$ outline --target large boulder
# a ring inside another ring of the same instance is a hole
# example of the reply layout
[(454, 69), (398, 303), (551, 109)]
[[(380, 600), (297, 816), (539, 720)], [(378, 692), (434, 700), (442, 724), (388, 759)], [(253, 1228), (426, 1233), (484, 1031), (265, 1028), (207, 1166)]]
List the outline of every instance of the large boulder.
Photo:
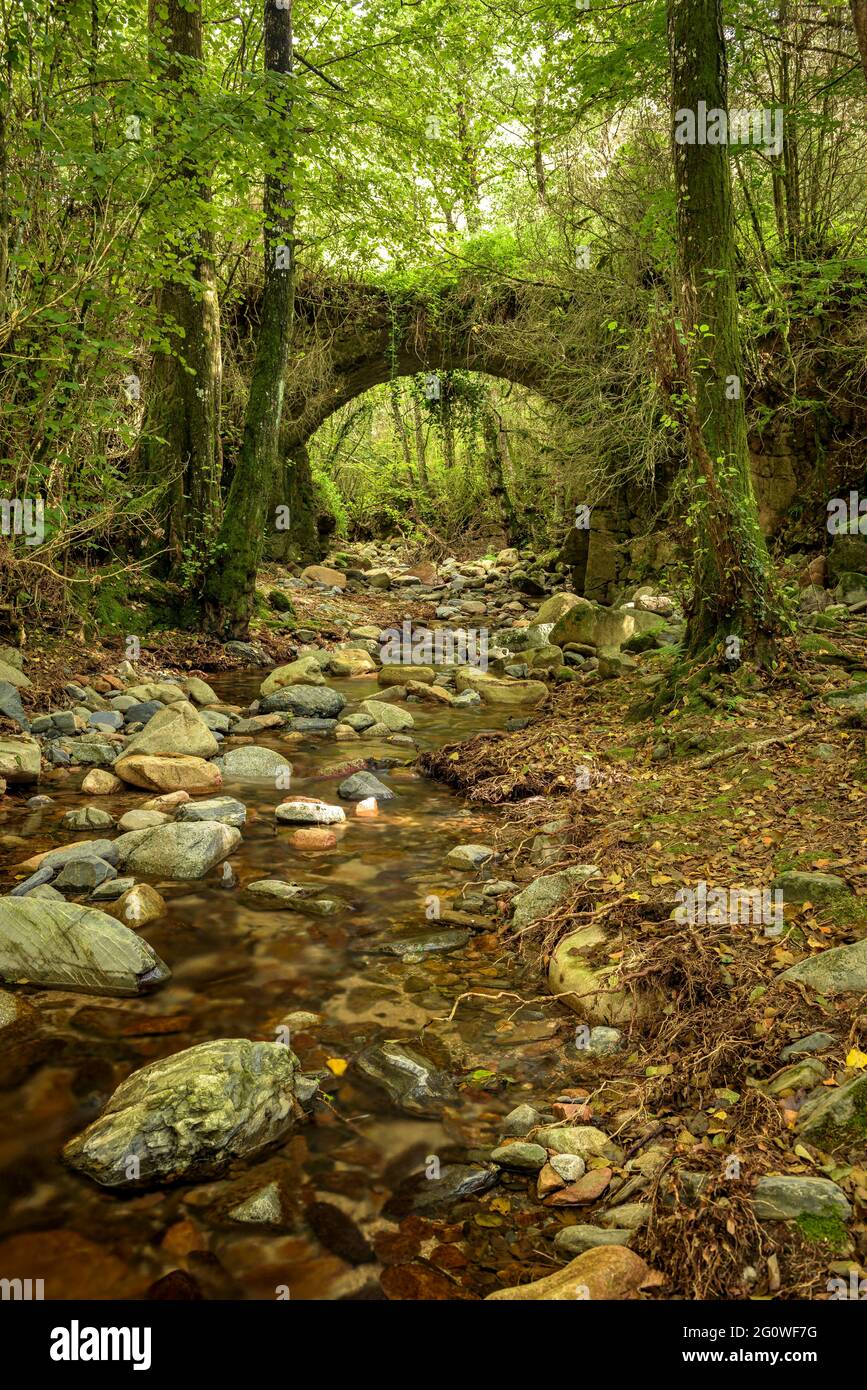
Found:
[(23, 784), (38, 781), (41, 765), (41, 755), (39, 743), (29, 735), (0, 735), (0, 776), (9, 784)]
[(288, 664), (275, 668), (261, 684), (260, 689), (261, 696), (267, 696), (289, 685), (309, 685), (320, 686), (325, 684), (325, 679), (322, 673), (320, 662), (315, 656), (305, 655)]
[(815, 990), (821, 995), (834, 996), (845, 993), (867, 994), (867, 937), (853, 944), (828, 949), (806, 958), (783, 971), (777, 978), (785, 982), (802, 983)]
[(241, 840), (241, 832), (236, 827), (215, 821), (195, 821), (191, 822), (173, 822), (154, 828), (128, 832), (114, 840), (119, 864), (131, 873), (157, 876), (176, 880), (199, 879), (231, 852)]
[(220, 789), (222, 782), (220, 771), (214, 764), (198, 757), (177, 755), (165, 756), (142, 754), (120, 756), (113, 765), (113, 772), (125, 782), (134, 786), (157, 792), (169, 793), (184, 791), (191, 795), (212, 793)]
[(273, 782), (280, 775), (282, 785), (286, 785), (286, 779), (292, 774), (292, 764), (285, 756), (273, 749), (251, 745), (243, 745), (229, 750), (213, 762), (221, 774), (224, 781), (267, 780)]
[(309, 582), (329, 587), (344, 589), (347, 583), (346, 576), (341, 572), (326, 566), (314, 564), (306, 567), (301, 573), (301, 578)]
[(608, 649), (618, 649), (630, 638), (637, 634), (661, 630), (665, 624), (657, 615), (636, 609), (615, 609), (592, 603), (582, 603), (573, 606), (558, 619), (550, 633), (549, 643), (562, 647), (574, 643)]
[(80, 992), (124, 996), (138, 995), (168, 979), (171, 971), (144, 940), (97, 909), (53, 899), (1, 897), (0, 902), (0, 980), (7, 984), (31, 984)]
[(100, 1117), (63, 1148), (65, 1162), (105, 1187), (127, 1187), (219, 1175), (233, 1160), (251, 1155), (288, 1133), (302, 1113), (295, 1091), (299, 1068), (296, 1056), (283, 1044), (224, 1038), (195, 1046), (136, 1070), (119, 1086)]
[(593, 607), (589, 600), (570, 592), (560, 592), (552, 595), (541, 603), (533, 619), (534, 624), (556, 623), (562, 616), (573, 608), (585, 606), (589, 609)]
[(502, 705), (537, 706), (548, 696), (548, 687), (541, 681), (515, 679), (494, 676), (477, 668), (463, 667), (456, 672), (456, 686), (459, 692), (471, 690), (477, 693), (484, 705)]
[(551, 956), (548, 976), (550, 989), (587, 1024), (599, 1024), (619, 1027), (629, 1022), (633, 1015), (634, 1001), (629, 992), (618, 987), (618, 967), (607, 962), (599, 966), (590, 966), (589, 958), (601, 953), (609, 943), (605, 932), (599, 925), (589, 925), (568, 934), (559, 941)]
[(124, 749), (124, 757), (139, 754), (166, 756), (183, 755), (210, 759), (218, 750), (218, 742), (193, 705), (186, 701), (178, 701), (165, 707), (154, 714), (143, 729), (129, 740)]
[(317, 687), (306, 685), (293, 684), (279, 689), (264, 697), (259, 704), (259, 713), (265, 714), (277, 711), (291, 711), (295, 716), (326, 718), (336, 718), (345, 706), (346, 701), (343, 695), (327, 686)]

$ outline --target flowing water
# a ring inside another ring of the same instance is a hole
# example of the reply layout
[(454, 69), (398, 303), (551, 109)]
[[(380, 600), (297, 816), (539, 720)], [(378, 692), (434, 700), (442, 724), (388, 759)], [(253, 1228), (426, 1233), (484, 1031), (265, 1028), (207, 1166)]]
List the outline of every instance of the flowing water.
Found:
[[(494, 930), (475, 931), (461, 950), (404, 960), (382, 952), (396, 937), (438, 927), (429, 899), (460, 909), (459, 892), (477, 876), (450, 869), (443, 861), (454, 844), (492, 842), (494, 816), (466, 809), (454, 794), (405, 766), (376, 773), (399, 794), (372, 818), (357, 817), (349, 804), (336, 849), (313, 851), (290, 845), (291, 827), (276, 825), (273, 806), (293, 793), (335, 801), (338, 778), (322, 769), (366, 755), (413, 756), (409, 747), (313, 738), (291, 749), (270, 731), (255, 741), (287, 753), (293, 764), (291, 794), (264, 783), (225, 784), (249, 808), (241, 842), (229, 859), (236, 882), (226, 882), (222, 864), (200, 883), (152, 881), (167, 900), (168, 912), (142, 933), (174, 972), (156, 994), (126, 1001), (43, 990), (28, 992), (43, 1018), (46, 1039), (41, 1060), (19, 1084), (0, 1093), (0, 1232), (39, 1275), (42, 1255), (59, 1271), (45, 1297), (139, 1297), (170, 1271), (187, 1271), (207, 1297), (298, 1299), (381, 1296), (380, 1275), (390, 1297), (474, 1297), (486, 1292), (538, 1242), (539, 1206), (525, 1201), (526, 1180), (508, 1180), (492, 1193), (426, 1205), (426, 1174), (483, 1158), (496, 1141), (501, 1114), (521, 1101), (550, 1096), (559, 1018), (554, 1004), (520, 1005), (513, 992), (529, 997), (541, 992), (536, 968), (518, 964)], [(326, 1068), (328, 1100), (287, 1141), (257, 1159), (235, 1164), (223, 1179), (122, 1194), (99, 1188), (61, 1164), (61, 1145), (96, 1117), (119, 1082), (143, 1064), (211, 1038), (275, 1039), (285, 1017), (300, 1010), (322, 1017), (292, 1028), (291, 1042), (306, 1072)], [(413, 1118), (345, 1066), (362, 1047), (386, 1038), (418, 1046), (459, 1085), (459, 1100), (439, 1119)], [(58, 824), (66, 810), (86, 803), (78, 769), (68, 780), (45, 785), (54, 803), (40, 812), (13, 801), (0, 820), (5, 892), (14, 883), (8, 869), (34, 852), (70, 841)], [(264, 876), (318, 885), (351, 906), (319, 919), (249, 906), (243, 885)], [(422, 750), (504, 724), (507, 714), (414, 704), (415, 737)], [(274, 1182), (281, 1195), (283, 1214), (271, 1224), (243, 1223), (228, 1214), (236, 1205)], [(214, 679), (219, 698), (245, 707), (257, 694), (262, 671)], [(91, 801), (118, 816), (150, 795), (132, 790)], [(377, 693), (374, 680), (330, 681), (353, 703)], [(470, 989), (507, 997), (455, 1001)], [(362, 1230), (376, 1260), (340, 1212)], [(91, 1243), (78, 1259), (73, 1234)], [(508, 877), (495, 866), (480, 877)]]

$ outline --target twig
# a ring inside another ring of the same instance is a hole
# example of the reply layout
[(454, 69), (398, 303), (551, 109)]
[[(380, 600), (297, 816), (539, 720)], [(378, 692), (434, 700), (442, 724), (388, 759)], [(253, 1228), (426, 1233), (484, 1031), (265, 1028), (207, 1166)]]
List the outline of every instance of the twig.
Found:
[(706, 768), (730, 756), (744, 752), (753, 753), (778, 744), (787, 744), (802, 736), (813, 728), (813, 723), (807, 723), (799, 728), (786, 734), (776, 736), (751, 743), (745, 741), (714, 752), (695, 761), (691, 766), (695, 768)]

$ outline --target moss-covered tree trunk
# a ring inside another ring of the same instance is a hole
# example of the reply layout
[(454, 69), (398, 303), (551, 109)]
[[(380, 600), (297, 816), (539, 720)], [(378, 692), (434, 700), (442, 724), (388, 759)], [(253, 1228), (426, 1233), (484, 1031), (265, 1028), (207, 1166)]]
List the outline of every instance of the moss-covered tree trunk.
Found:
[(867, 0), (850, 0), (851, 11), (864, 75), (867, 80)]
[(483, 430), (485, 446), (483, 463), (491, 495), (497, 506), (501, 524), (509, 545), (519, 544), (521, 540), (521, 528), (508, 487), (506, 472), (509, 461), (508, 442), (502, 419), (493, 409), (485, 413)]
[(142, 489), (160, 489), (154, 508), (164, 525), (162, 569), (173, 573), (186, 560), (185, 581), (195, 585), (220, 524), (222, 456), (220, 430), (222, 371), (220, 312), (209, 219), (211, 177), (196, 120), (203, 55), (201, 0), (149, 0), (149, 22), (152, 68), (161, 93), (161, 113), (154, 130), (158, 163), (168, 191), (154, 214), (162, 217), (161, 243), (173, 268), (155, 293), (156, 316), (166, 336), (167, 347), (155, 353), (145, 389), (145, 418), (137, 462), (138, 482)]
[(278, 8), (274, 0), (264, 0), (264, 64), (270, 81), (269, 112), (269, 146), (265, 153), (264, 222), (264, 281), (255, 355), (241, 447), (232, 478), (214, 559), (207, 576), (204, 597), (205, 622), (209, 629), (227, 637), (245, 634), (254, 606), (256, 572), (260, 562), (278, 458), (285, 375), (288, 363), (294, 312), (295, 263), (294, 220), (291, 181), (292, 155), (292, 77), (293, 63), (292, 12), (287, 0)]
[[(760, 526), (750, 472), (739, 334), (728, 144), (698, 143), (701, 127), (700, 111), (727, 111), (727, 70), (720, 0), (669, 0), (668, 17), (673, 109), (673, 149), (677, 207), (678, 264), (676, 346), (680, 392), (678, 403), (687, 433), (694, 532), (694, 590), (688, 617), (687, 646), (696, 655), (721, 645), (726, 654), (761, 662), (769, 658), (779, 625), (770, 561)], [(683, 113), (693, 113), (693, 131)]]
[(416, 457), (416, 462), (420, 484), (426, 496), (430, 496), (430, 487), (427, 469), (426, 440), (421, 408), (416, 390), (412, 394), (413, 419)]

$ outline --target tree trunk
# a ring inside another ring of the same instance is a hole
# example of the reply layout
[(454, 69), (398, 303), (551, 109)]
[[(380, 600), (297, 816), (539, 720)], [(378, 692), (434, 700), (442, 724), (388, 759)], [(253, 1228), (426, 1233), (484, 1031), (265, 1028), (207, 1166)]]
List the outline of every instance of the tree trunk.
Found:
[(186, 561), (185, 583), (195, 585), (205, 566), (220, 523), (222, 455), (220, 433), (222, 370), (220, 312), (207, 209), (211, 200), (209, 173), (199, 152), (191, 153), (185, 125), (198, 104), (198, 73), (203, 61), (201, 0), (149, 0), (149, 23), (154, 55), (153, 64), (162, 95), (162, 112), (154, 133), (170, 199), (176, 191), (180, 206), (177, 224), (186, 228), (182, 238), (169, 243), (178, 268), (156, 292), (156, 315), (172, 347), (155, 353), (146, 390), (146, 411), (137, 465), (140, 487), (162, 489), (154, 508), (164, 523), (166, 553), (161, 568), (170, 571)]
[(426, 444), (423, 419), (420, 405), (416, 392), (412, 391), (413, 418), (417, 467), (419, 479), (426, 496), (430, 497), (430, 489), (427, 471)]
[(415, 483), (409, 439), (401, 407), (401, 395), (400, 388), (396, 380), (389, 382), (390, 403), (396, 438), (400, 447), (408, 480), (410, 487), (414, 487)]
[(264, 192), (264, 281), (255, 356), (241, 448), (231, 483), (214, 560), (207, 577), (205, 592), (206, 621), (210, 629), (228, 637), (246, 633), (254, 603), (256, 572), (261, 559), (267, 515), (277, 464), (285, 378), (288, 362), (294, 312), (295, 264), (294, 221), (291, 184), (292, 116), (291, 76), (293, 69), (292, 11), (286, 0), (282, 9), (272, 0), (264, 0), (264, 58), (266, 74), (272, 79), (268, 106), (272, 116)]
[(867, 81), (867, 0), (850, 0), (853, 23), (856, 35), (861, 62), (865, 77)]
[(510, 547), (520, 543), (521, 529), (509, 491), (506, 479), (506, 469), (509, 461), (508, 444), (501, 417), (494, 411), (486, 412), (484, 420), (484, 462), (490, 493), (497, 506), (502, 527)]
[(743, 656), (761, 663), (769, 657), (779, 621), (770, 563), (759, 521), (750, 472), (737, 315), (729, 156), (727, 144), (678, 143), (685, 133), (677, 113), (697, 113), (703, 101), (708, 112), (727, 110), (727, 73), (720, 0), (669, 0), (668, 23), (671, 61), (678, 263), (676, 346), (681, 408), (689, 443), (694, 541), (694, 591), (688, 616), (687, 647), (694, 655), (723, 643), (727, 657)]

